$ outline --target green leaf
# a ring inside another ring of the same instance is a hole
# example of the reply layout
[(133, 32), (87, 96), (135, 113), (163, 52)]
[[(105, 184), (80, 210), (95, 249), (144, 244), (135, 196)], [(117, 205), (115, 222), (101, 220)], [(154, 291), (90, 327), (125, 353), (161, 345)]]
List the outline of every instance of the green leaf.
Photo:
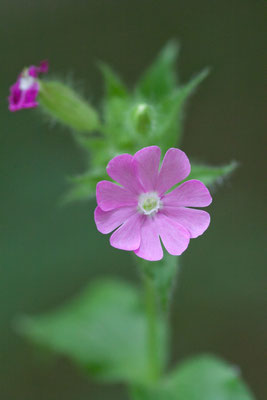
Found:
[[(80, 135), (76, 137), (76, 140), (83, 149), (89, 154), (90, 164), (91, 168), (90, 169), (90, 174), (96, 175), (98, 174), (101, 178), (106, 175), (106, 167), (111, 158), (118, 155), (118, 151), (115, 147), (113, 143), (112, 143), (105, 137), (87, 137)], [(101, 172), (99, 175), (99, 170)]]
[(157, 58), (141, 78), (136, 88), (137, 94), (142, 97), (154, 100), (157, 100), (171, 93), (174, 89), (176, 84), (175, 63), (178, 53), (178, 46), (176, 42), (170, 41), (162, 50)]
[(100, 61), (99, 66), (99, 67), (103, 75), (105, 81), (107, 96), (108, 98), (113, 97), (126, 97), (127, 95), (127, 90), (125, 86), (122, 82), (118, 75), (107, 65), (101, 62)]
[[(33, 341), (70, 358), (87, 369), (93, 377), (107, 381), (145, 382), (149, 375), (147, 356), (147, 326), (140, 295), (135, 288), (125, 283), (108, 280), (92, 284), (78, 297), (56, 311), (42, 316), (28, 317), (21, 318), (18, 325), (20, 331)], [(158, 345), (162, 357), (165, 352), (162, 325), (159, 325), (160, 339)]]
[(127, 125), (128, 116), (130, 112), (131, 108), (131, 103), (128, 98), (113, 97), (104, 102), (104, 118), (105, 124), (104, 128), (106, 136), (111, 139), (113, 143), (119, 146), (123, 146), (124, 143), (128, 143), (131, 139), (129, 136), (129, 132), (127, 129)]
[(206, 185), (208, 186), (212, 185), (216, 183), (222, 183), (224, 179), (228, 176), (237, 168), (238, 164), (237, 162), (233, 161), (232, 162), (224, 166), (217, 167), (202, 165), (200, 165), (192, 163), (191, 166), (191, 172), (188, 178), (189, 179), (197, 179), (201, 181)]
[(67, 204), (76, 201), (86, 201), (95, 198), (96, 192), (96, 185), (99, 181), (103, 179), (104, 173), (104, 169), (103, 172), (96, 170), (92, 170), (82, 175), (67, 178), (71, 186), (67, 193), (64, 196), (62, 202), (63, 204)]
[(224, 400), (253, 400), (254, 396), (250, 392), (246, 385), (242, 382), (239, 370), (235, 367), (230, 366), (223, 361), (215, 357), (206, 355), (186, 361), (179, 366), (172, 372), (161, 382), (156, 387), (144, 388), (139, 387), (134, 389), (132, 394), (134, 400)]
[(79, 132), (91, 132), (99, 128), (100, 124), (99, 118), (96, 110), (83, 99), (72, 89), (66, 85), (58, 81), (40, 82), (40, 90), (38, 98), (41, 107), (50, 117), (62, 123)]
[(186, 100), (196, 89), (199, 85), (208, 75), (210, 70), (209, 68), (206, 68), (204, 69), (194, 77), (187, 83), (179, 88), (178, 87), (177, 93), (178, 91), (177, 96), (180, 100), (180, 102), (182, 102)]
[(76, 140), (79, 144), (86, 152), (90, 154), (89, 158), (90, 160), (90, 168), (86, 173), (68, 178), (68, 183), (70, 184), (70, 188), (67, 193), (63, 198), (62, 203), (68, 203), (76, 201), (86, 201), (95, 197), (96, 191), (96, 186), (98, 182), (107, 178), (106, 167), (107, 163), (119, 152), (114, 147), (112, 143), (107, 143), (107, 139), (98, 137), (92, 138), (79, 135)]

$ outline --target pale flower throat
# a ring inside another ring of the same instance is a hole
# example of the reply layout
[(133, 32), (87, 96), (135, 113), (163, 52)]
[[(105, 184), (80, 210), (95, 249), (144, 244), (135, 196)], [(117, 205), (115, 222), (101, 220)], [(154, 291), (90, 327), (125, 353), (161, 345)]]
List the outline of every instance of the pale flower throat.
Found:
[(33, 77), (29, 75), (27, 70), (24, 70), (20, 79), (19, 86), (20, 90), (25, 91), (31, 88), (31, 86), (35, 83), (36, 79)]
[(146, 192), (148, 193), (143, 193), (139, 196), (138, 205), (138, 211), (143, 214), (153, 216), (161, 208), (162, 204), (158, 195), (156, 192)]

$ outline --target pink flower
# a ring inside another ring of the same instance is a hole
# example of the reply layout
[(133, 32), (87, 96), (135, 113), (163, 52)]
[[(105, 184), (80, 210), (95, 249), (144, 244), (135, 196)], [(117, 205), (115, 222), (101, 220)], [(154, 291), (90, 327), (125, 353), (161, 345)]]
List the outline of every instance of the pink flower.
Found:
[(110, 243), (113, 247), (124, 250), (134, 251), (136, 255), (144, 259), (152, 261), (160, 260), (163, 256), (162, 244), (171, 255), (181, 255), (187, 248), (191, 238), (195, 238), (202, 234), (208, 228), (210, 221), (209, 213), (190, 207), (207, 207), (212, 201), (211, 195), (205, 185), (197, 180), (190, 180), (183, 183), (170, 192), (168, 192), (172, 187), (183, 180), (189, 175), (191, 167), (185, 152), (175, 148), (170, 148), (166, 153), (160, 168), (161, 149), (155, 145), (141, 149), (133, 156), (129, 154), (124, 154), (117, 156), (110, 161), (107, 167), (107, 173), (114, 180), (118, 182), (120, 186), (109, 181), (102, 181), (98, 183), (96, 189), (97, 207), (95, 211), (95, 222), (98, 230), (103, 234), (107, 234), (115, 230), (110, 238)]
[(17, 80), (15, 84), (10, 87), (9, 106), (9, 111), (17, 111), (21, 109), (28, 108), (33, 108), (38, 106), (36, 99), (39, 92), (40, 87), (37, 77), (38, 79), (39, 74), (47, 73), (49, 68), (48, 61), (42, 61), (38, 67), (34, 66), (27, 68), (19, 75)]

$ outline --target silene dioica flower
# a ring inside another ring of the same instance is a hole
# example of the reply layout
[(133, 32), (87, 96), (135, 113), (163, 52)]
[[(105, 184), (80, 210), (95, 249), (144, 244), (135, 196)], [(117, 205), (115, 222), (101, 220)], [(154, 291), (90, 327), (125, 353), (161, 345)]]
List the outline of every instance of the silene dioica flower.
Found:
[(162, 244), (171, 255), (180, 255), (185, 251), (191, 238), (195, 238), (202, 234), (209, 227), (210, 217), (208, 213), (202, 210), (194, 209), (189, 207), (206, 207), (213, 201), (206, 186), (198, 180), (189, 180), (170, 191), (176, 185), (188, 176), (191, 169), (189, 160), (184, 152), (176, 148), (170, 148), (166, 153), (160, 169), (161, 149), (157, 146), (150, 146), (142, 149), (133, 156), (129, 154), (124, 154), (117, 156), (110, 161), (107, 167), (107, 174), (120, 185), (109, 181), (102, 181), (97, 184), (96, 195), (98, 205), (95, 211), (95, 220), (97, 228), (102, 234), (107, 234), (115, 230), (110, 238), (110, 244), (116, 248), (129, 251), (134, 251), (137, 256), (150, 261), (160, 260), (163, 256)]
[(9, 106), (9, 111), (17, 111), (21, 109), (29, 108), (33, 108), (38, 106), (37, 97), (40, 89), (40, 85), (38, 79), (39, 74), (47, 73), (49, 68), (48, 61), (45, 60), (41, 62), (39, 66), (31, 66), (25, 69), (20, 73), (16, 82), (10, 87)]

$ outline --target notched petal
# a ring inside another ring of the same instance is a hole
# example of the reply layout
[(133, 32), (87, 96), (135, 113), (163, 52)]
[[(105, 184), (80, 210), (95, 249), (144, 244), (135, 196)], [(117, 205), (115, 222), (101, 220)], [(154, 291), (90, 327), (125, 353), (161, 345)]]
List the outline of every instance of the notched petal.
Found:
[(159, 175), (157, 187), (159, 194), (163, 194), (170, 189), (175, 185), (185, 179), (189, 174), (191, 169), (189, 160), (185, 153), (179, 149), (175, 148), (170, 148), (166, 153), (164, 158), (162, 164)]
[(212, 198), (208, 189), (203, 183), (198, 180), (190, 180), (185, 182), (176, 188), (171, 192), (165, 195), (163, 199), (164, 205), (169, 206), (175, 206), (196, 207), (205, 207), (211, 204)]

